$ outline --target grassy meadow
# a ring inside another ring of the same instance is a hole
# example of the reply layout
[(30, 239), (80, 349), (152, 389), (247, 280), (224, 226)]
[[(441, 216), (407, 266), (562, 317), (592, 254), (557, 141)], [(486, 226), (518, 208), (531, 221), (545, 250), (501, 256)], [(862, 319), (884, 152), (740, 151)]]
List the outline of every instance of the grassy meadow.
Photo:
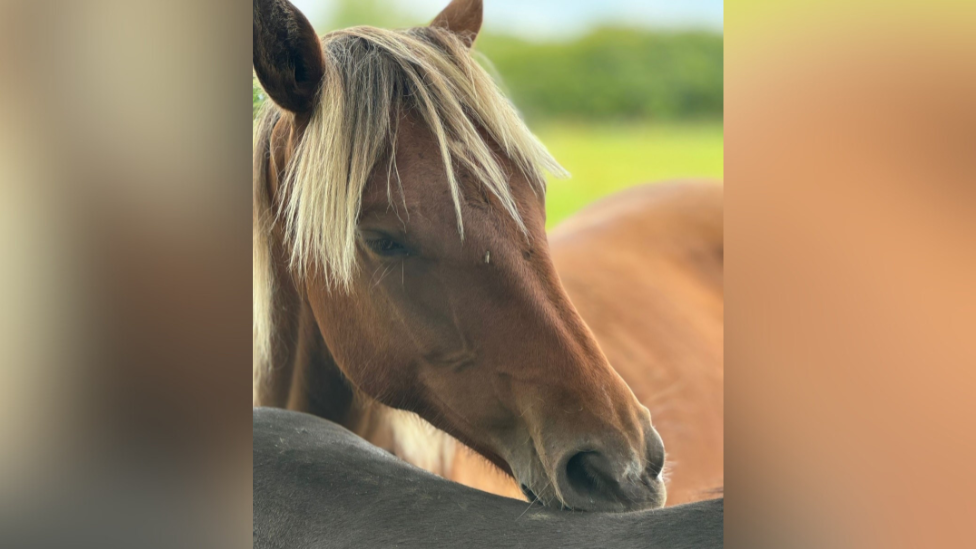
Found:
[(552, 122), (532, 125), (534, 131), (555, 157), (572, 174), (570, 179), (550, 179), (547, 193), (547, 226), (551, 228), (594, 200), (633, 185), (679, 178), (704, 178), (723, 179), (723, 127), (721, 122), (681, 122), (622, 124), (587, 122)]

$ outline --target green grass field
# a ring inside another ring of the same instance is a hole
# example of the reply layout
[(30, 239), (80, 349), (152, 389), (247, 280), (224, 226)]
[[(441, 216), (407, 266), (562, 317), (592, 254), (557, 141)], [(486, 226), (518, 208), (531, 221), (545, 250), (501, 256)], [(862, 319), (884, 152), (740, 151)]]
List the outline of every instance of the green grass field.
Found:
[(685, 123), (626, 125), (608, 125), (556, 123), (534, 125), (533, 129), (554, 156), (573, 176), (567, 180), (551, 179), (548, 184), (547, 201), (547, 224), (549, 228), (593, 201), (616, 191), (638, 184), (680, 178), (723, 178), (723, 127), (720, 122), (710, 123)]

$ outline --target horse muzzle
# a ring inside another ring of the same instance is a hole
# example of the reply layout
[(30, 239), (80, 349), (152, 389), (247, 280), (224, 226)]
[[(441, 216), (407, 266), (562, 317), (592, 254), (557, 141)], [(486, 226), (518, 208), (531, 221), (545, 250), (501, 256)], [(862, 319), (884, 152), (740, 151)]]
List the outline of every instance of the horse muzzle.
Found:
[(665, 460), (664, 445), (656, 430), (648, 424), (643, 433), (643, 448), (636, 449), (625, 443), (619, 433), (607, 432), (602, 437), (567, 446), (572, 449), (557, 454), (552, 467), (546, 467), (539, 459), (526, 475), (519, 475), (517, 466), (513, 469), (523, 492), (530, 501), (539, 501), (546, 506), (586, 511), (609, 512), (620, 512), (660, 508), (666, 502), (666, 488), (662, 476)]

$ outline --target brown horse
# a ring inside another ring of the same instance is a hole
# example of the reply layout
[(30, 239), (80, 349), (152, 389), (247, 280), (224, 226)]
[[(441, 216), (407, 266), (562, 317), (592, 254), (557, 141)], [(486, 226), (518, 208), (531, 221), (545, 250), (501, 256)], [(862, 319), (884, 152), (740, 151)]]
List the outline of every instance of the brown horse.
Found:
[[(319, 40), (305, 18), (285, 0), (254, 0), (254, 70), (271, 100), (255, 128), (254, 204), (255, 294), (254, 403), (308, 411), (342, 424), (419, 465), (458, 479), (482, 465), (454, 447), (444, 435), (415, 436), (425, 426), (392, 409), (411, 411), (465, 444), (516, 480), (523, 493), (548, 505), (590, 510), (622, 510), (659, 507), (665, 502), (663, 445), (647, 411), (608, 360), (563, 288), (553, 260), (574, 263), (575, 246), (566, 244), (562, 257), (550, 250), (545, 232), (544, 172), (563, 173), (468, 53), (481, 24), (481, 1), (455, 0), (427, 27), (393, 31), (362, 27), (334, 32)], [(699, 355), (694, 352), (667, 366), (656, 363), (684, 350), (670, 343), (654, 352), (623, 354), (624, 374), (653, 401), (655, 378), (662, 380), (662, 402), (694, 393), (678, 368)], [(599, 260), (591, 258), (567, 287), (576, 287)], [(685, 440), (695, 440), (695, 424), (680, 424)], [(689, 285), (668, 304), (699, 294)], [(695, 264), (699, 271), (687, 274), (708, 281), (708, 265)], [(696, 447), (722, 462), (719, 447)], [(662, 318), (670, 321), (685, 312), (679, 307)], [(657, 314), (651, 307), (639, 316)]]

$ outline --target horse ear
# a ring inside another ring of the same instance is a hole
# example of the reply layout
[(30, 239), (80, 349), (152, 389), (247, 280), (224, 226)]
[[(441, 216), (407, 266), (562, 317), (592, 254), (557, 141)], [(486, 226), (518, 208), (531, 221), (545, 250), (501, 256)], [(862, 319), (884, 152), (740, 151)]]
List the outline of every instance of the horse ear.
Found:
[(301, 12), (287, 0), (253, 0), (253, 65), (259, 81), (270, 98), (282, 108), (297, 114), (311, 112), (320, 89), (325, 70), (321, 43), (312, 26)]
[(474, 42), (482, 25), (483, 13), (483, 0), (453, 0), (429, 25), (444, 28), (453, 32), (470, 47)]

